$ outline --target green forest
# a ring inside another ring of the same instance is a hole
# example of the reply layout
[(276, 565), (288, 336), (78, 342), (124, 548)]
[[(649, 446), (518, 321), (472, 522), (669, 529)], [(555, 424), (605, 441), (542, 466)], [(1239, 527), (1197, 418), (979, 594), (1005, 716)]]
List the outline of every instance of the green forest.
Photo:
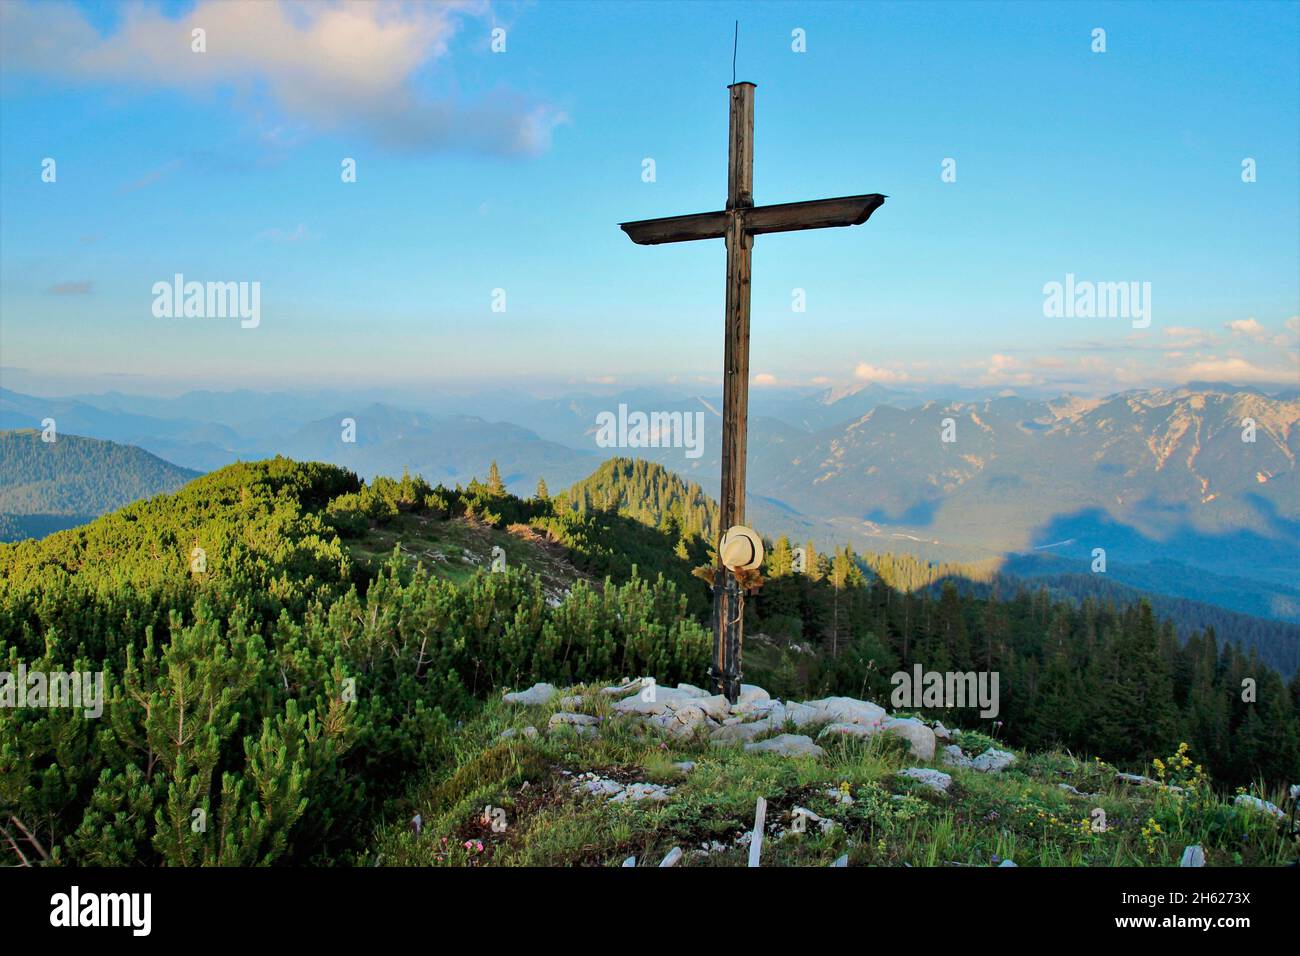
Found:
[[(506, 687), (603, 681), (648, 674), (663, 682), (705, 682), (710, 648), (708, 587), (691, 572), (710, 563), (715, 508), (702, 493), (657, 466), (617, 459), (571, 490), (524, 499), (508, 495), (494, 467), (485, 481), (449, 490), (409, 476), (366, 483), (338, 467), (279, 459), (229, 466), (170, 494), (128, 505), (85, 526), (0, 548), (0, 670), (104, 671), (108, 701), (101, 721), (69, 709), (0, 709), (0, 820), (15, 821), (48, 862), (101, 865), (328, 864), (360, 861), (377, 829), (401, 817), (411, 779), (454, 759), (457, 729)], [(783, 698), (840, 694), (888, 702), (891, 672), (919, 663), (927, 670), (998, 670), (1002, 709), (996, 726), (962, 710), (942, 719), (1024, 748), (1064, 748), (1139, 770), (1188, 741), (1219, 788), (1274, 786), (1300, 780), (1300, 686), (1208, 630), (1180, 639), (1171, 620), (1157, 618), (1148, 604), (1056, 599), (1044, 589), (967, 594), (951, 584), (909, 591), (896, 585), (906, 561), (804, 547), (805, 572), (796, 574), (792, 544), (777, 539), (768, 551), (762, 586), (747, 600), (747, 679)], [(379, 532), (411, 519), (526, 531), (565, 553), (581, 575), (562, 601), (549, 601), (540, 577), (521, 562), (498, 574), (479, 567), (457, 584), (397, 549), (377, 566), (357, 557)]]

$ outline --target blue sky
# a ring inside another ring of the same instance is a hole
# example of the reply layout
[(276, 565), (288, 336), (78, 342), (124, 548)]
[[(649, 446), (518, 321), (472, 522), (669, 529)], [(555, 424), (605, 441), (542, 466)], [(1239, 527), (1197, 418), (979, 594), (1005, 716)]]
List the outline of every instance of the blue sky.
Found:
[[(618, 231), (617, 222), (720, 208), (725, 200), (727, 104), (734, 20), (741, 20), (737, 76), (757, 83), (755, 189), (759, 204), (879, 191), (891, 197), (865, 226), (761, 237), (755, 242), (751, 365), (755, 386), (960, 383), (1097, 392), (1199, 380), (1296, 384), (1300, 379), (1300, 4), (671, 3), (389, 4), (270, 3), (78, 4), (4, 2), (0, 128), (0, 358), (6, 387), (29, 391), (415, 383), (547, 386), (678, 383), (698, 390), (720, 381), (724, 256), (721, 241), (639, 248)], [(154, 317), (152, 286), (180, 272), (189, 280), (261, 282), (261, 323), (253, 330), (228, 320)], [(1127, 318), (1045, 318), (1043, 286), (1070, 273), (1082, 280), (1150, 282), (1152, 324), (1136, 330)], [(342, 158), (357, 160), (357, 183), (340, 182)], [(206, 29), (207, 53), (190, 51), (192, 28)], [(792, 289), (806, 290), (807, 312), (791, 311)], [(56, 159), (57, 181), (41, 182), (44, 158)], [(944, 159), (956, 159), (956, 182), (940, 180)], [(506, 290), (506, 312), (491, 311), (494, 288)], [(1256, 160), (1257, 181), (1242, 182), (1244, 158)], [(656, 182), (642, 182), (643, 159), (655, 159)], [(806, 31), (806, 53), (791, 50), (794, 29)], [(1093, 29), (1105, 29), (1106, 52), (1093, 53)], [(496, 27), (505, 29), (505, 53), (489, 48)]]

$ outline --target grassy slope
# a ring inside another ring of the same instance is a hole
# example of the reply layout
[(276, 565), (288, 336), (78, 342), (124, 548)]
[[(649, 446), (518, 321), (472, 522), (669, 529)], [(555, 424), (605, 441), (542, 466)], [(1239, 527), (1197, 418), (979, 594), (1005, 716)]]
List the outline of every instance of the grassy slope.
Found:
[(504, 550), (508, 567), (525, 567), (542, 577), (547, 596), (561, 596), (578, 580), (585, 577), (566, 557), (564, 548), (547, 540), (534, 529), (516, 524), (501, 531), (473, 518), (464, 517), (445, 520), (426, 515), (403, 513), (385, 524), (371, 527), (363, 537), (344, 542), (354, 559), (369, 570), (377, 570), (392, 554), (395, 547), (399, 547), (404, 556), (424, 566), (431, 574), (459, 585), (471, 578), (476, 570), (490, 566), (492, 549), (498, 545)]
[[(404, 820), (380, 828), (375, 849), (383, 865), (617, 865), (633, 854), (641, 865), (655, 865), (676, 845), (688, 852), (680, 865), (744, 865), (748, 851), (738, 838), (752, 828), (756, 797), (769, 801), (763, 865), (826, 865), (845, 852), (851, 865), (991, 865), (995, 859), (1013, 859), (1019, 865), (1177, 865), (1186, 845), (1201, 843), (1210, 865), (1276, 865), (1294, 860), (1294, 843), (1283, 838), (1271, 818), (1213, 796), (1180, 797), (1164, 790), (1121, 783), (1107, 765), (1062, 754), (1025, 755), (1000, 775), (948, 768), (954, 783), (946, 797), (895, 774), (898, 769), (918, 765), (897, 742), (883, 737), (830, 744), (821, 759), (794, 759), (712, 746), (706, 741), (675, 741), (620, 718), (602, 723), (598, 739), (581, 739), (568, 730), (545, 733), (549, 715), (559, 709), (559, 696), (551, 705), (530, 708), (491, 702), (456, 734), (455, 758), (410, 791), (410, 812), (422, 815), (423, 833), (417, 838)], [(592, 770), (621, 782), (656, 782), (676, 787), (666, 802), (613, 803), (574, 792), (568, 771), (574, 775)], [(826, 834), (812, 823), (804, 834), (789, 832), (793, 807), (802, 806), (838, 824)], [(609, 718), (610, 699), (589, 692), (582, 711)], [(502, 729), (531, 725), (542, 731), (540, 737), (497, 740)], [(482, 817), (487, 806), (505, 809), (506, 829), (497, 833)], [(983, 750), (990, 740), (968, 733), (957, 738), (967, 752)], [(1095, 808), (1104, 809), (1109, 829), (1098, 834), (1091, 825)], [(841, 805), (825, 792), (846, 787), (855, 802)], [(690, 853), (713, 842), (726, 846), (707, 855)], [(1093, 796), (1079, 798), (1060, 788), (1063, 782)], [(672, 765), (686, 759), (697, 763), (687, 774)]]

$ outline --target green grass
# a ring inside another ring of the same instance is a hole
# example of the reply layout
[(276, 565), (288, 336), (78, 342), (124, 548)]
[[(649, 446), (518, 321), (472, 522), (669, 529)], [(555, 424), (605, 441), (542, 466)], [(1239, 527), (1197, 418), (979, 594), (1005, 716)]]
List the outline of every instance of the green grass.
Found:
[(501, 530), (472, 518), (463, 517), (446, 520), (416, 513), (402, 513), (384, 524), (371, 527), (363, 536), (345, 542), (356, 561), (373, 571), (379, 569), (398, 547), (405, 557), (426, 567), (432, 574), (459, 585), (469, 580), (478, 569), (490, 566), (493, 546), (499, 546), (505, 551), (508, 567), (525, 567), (541, 576), (548, 593), (562, 594), (583, 576), (566, 558), (563, 547), (548, 541), (531, 528), (517, 525)]
[[(893, 737), (835, 741), (820, 759), (795, 759), (712, 746), (705, 740), (678, 741), (610, 713), (610, 700), (589, 688), (576, 688), (585, 698), (581, 711), (604, 718), (595, 740), (545, 729), (558, 704), (527, 708), (491, 702), (457, 732), (454, 759), (411, 789), (408, 817), (379, 827), (370, 861), (386, 865), (616, 866), (631, 855), (642, 865), (656, 865), (676, 845), (686, 851), (683, 866), (745, 866), (749, 849), (738, 839), (752, 828), (757, 796), (769, 802), (762, 865), (827, 865), (846, 852), (851, 865), (987, 866), (1008, 858), (1023, 866), (1177, 866), (1185, 845), (1201, 843), (1209, 865), (1278, 865), (1296, 860), (1300, 845), (1263, 814), (1232, 806), (1232, 796), (1201, 790), (1188, 796), (1119, 782), (1108, 765), (1060, 753), (1019, 755), (1015, 766), (996, 775), (943, 767), (954, 779), (948, 795), (939, 795), (895, 772), (917, 763)], [(666, 802), (612, 802), (573, 791), (572, 776), (588, 770), (622, 782), (655, 782), (675, 787)], [(811, 822), (803, 832), (790, 832), (796, 805), (836, 823), (827, 833)], [(540, 737), (497, 740), (501, 730), (536, 726)], [(496, 832), (484, 816), (486, 806), (505, 810), (505, 828)], [(424, 818), (422, 835), (411, 834), (407, 820), (416, 811)], [(849, 792), (852, 805), (838, 802), (827, 790)], [(697, 765), (687, 774), (672, 765), (687, 759)], [(1105, 812), (1105, 831), (1095, 830), (1097, 808)], [(722, 844), (720, 852), (693, 854), (706, 844)], [(1090, 795), (1082, 798), (1060, 788), (1064, 782)], [(963, 740), (968, 749), (983, 741)]]

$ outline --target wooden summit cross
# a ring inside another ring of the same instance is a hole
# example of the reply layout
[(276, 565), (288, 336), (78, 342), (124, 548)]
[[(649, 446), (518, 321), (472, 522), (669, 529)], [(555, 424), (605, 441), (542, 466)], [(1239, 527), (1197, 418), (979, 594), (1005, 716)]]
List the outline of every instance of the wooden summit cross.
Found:
[[(884, 195), (873, 194), (763, 206), (753, 205), (753, 132), (755, 83), (741, 82), (730, 85), (730, 113), (728, 195), (725, 210), (620, 224), (632, 241), (647, 245), (705, 239), (725, 238), (727, 271), (725, 322), (723, 417), (719, 534), (744, 522), (747, 425), (747, 391), (749, 372), (750, 278), (753, 236), (768, 233), (863, 224), (884, 201)], [(720, 548), (713, 589), (713, 620), (714, 646), (711, 673), (716, 689), (734, 704), (740, 693), (744, 593), (736, 579), (721, 562)]]

